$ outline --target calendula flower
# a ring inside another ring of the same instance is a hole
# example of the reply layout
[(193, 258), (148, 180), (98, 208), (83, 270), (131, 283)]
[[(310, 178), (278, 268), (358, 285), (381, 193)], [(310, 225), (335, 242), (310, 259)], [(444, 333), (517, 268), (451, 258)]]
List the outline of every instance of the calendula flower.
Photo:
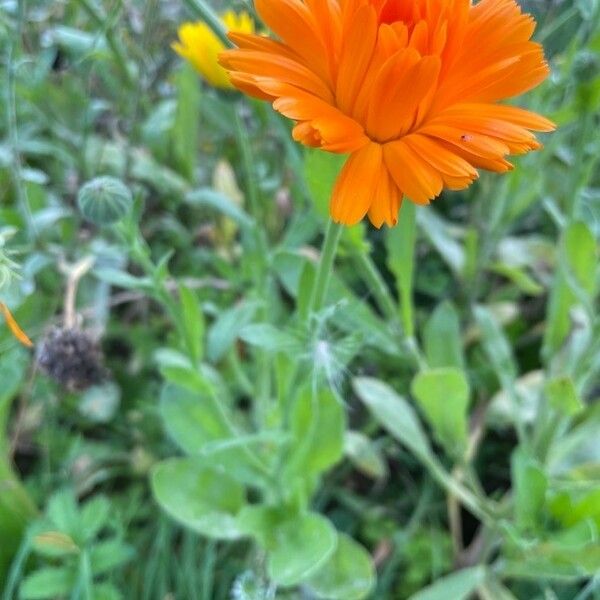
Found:
[(505, 157), (541, 148), (532, 131), (551, 131), (555, 126), (544, 117), (522, 109), (497, 103), (534, 88), (550, 73), (541, 46), (531, 40), (536, 21), (521, 11), (515, 0), (482, 0), (474, 5), (470, 0), (255, 0), (256, 10), (278, 39), (231, 32), (230, 38), (239, 48), (222, 53), (220, 63), (228, 69), (232, 83), (250, 95), (271, 101), (275, 109), (296, 122), (292, 137), (307, 146), (350, 155), (336, 183), (331, 202), (332, 220), (352, 226), (367, 215), (375, 226), (395, 224), (403, 196), (419, 204), (427, 204), (445, 189), (466, 189), (478, 176), (478, 168), (502, 173), (514, 168)]
[[(177, 53), (189, 61), (200, 74), (214, 87), (225, 89), (233, 89), (226, 72), (218, 63), (218, 55), (226, 47), (205, 22), (188, 23), (181, 24), (178, 30), (179, 41), (174, 43), (172, 47)], [(249, 14), (242, 12), (238, 14), (231, 10), (223, 13), (222, 20), (228, 31), (250, 34), (254, 32), (254, 24)]]
[(26, 347), (32, 347), (33, 344), (29, 338), (20, 327), (8, 308), (4, 303), (0, 302), (0, 311), (3, 315), (8, 326), (10, 330), (16, 339)]

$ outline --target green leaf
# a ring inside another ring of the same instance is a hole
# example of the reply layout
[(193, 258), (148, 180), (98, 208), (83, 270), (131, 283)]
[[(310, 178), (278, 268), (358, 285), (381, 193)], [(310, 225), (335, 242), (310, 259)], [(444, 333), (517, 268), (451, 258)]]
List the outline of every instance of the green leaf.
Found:
[(499, 262), (491, 266), (491, 270), (496, 273), (505, 277), (511, 281), (525, 294), (533, 296), (541, 296), (544, 292), (544, 287), (534, 279), (522, 268)]
[(40, 569), (25, 578), (20, 587), (20, 600), (34, 600), (55, 599), (69, 594), (75, 586), (77, 577), (76, 573), (71, 569), (62, 567), (58, 568), (46, 568)]
[(433, 208), (429, 207), (418, 211), (418, 222), (421, 230), (425, 236), (456, 275), (460, 276), (463, 274), (466, 263), (466, 258), (464, 249), (456, 240), (451, 229), (451, 225), (435, 212)]
[(306, 585), (319, 597), (331, 600), (361, 600), (369, 596), (375, 584), (375, 570), (370, 556), (366, 550), (345, 534), (338, 534), (338, 543), (334, 553), (321, 569), (310, 578)]
[(79, 413), (89, 421), (93, 423), (109, 423), (118, 411), (121, 398), (121, 389), (114, 383), (109, 381), (88, 388), (82, 395), (79, 401), (78, 408)]
[(203, 359), (203, 341), (205, 326), (203, 314), (196, 295), (184, 285), (180, 285), (179, 289), (180, 303), (182, 312), (181, 316), (183, 327), (183, 333), (188, 351), (195, 365), (196, 365)]
[(296, 401), (292, 412), (290, 425), (294, 439), (286, 465), (286, 475), (299, 474), (304, 477), (310, 476), (325, 471), (337, 463), (343, 455), (343, 445), (344, 433), (346, 425), (345, 412), (340, 402), (333, 393), (325, 389), (318, 391), (314, 396), (310, 385), (301, 391)]
[(299, 284), (297, 287), (297, 309), (300, 322), (308, 322), (308, 316), (309, 314), (313, 288), (316, 276), (316, 267), (311, 261), (306, 260), (300, 276)]
[(481, 306), (477, 306), (474, 310), (475, 317), (481, 332), (483, 346), (487, 356), (493, 366), (496, 373), (503, 386), (507, 386), (516, 379), (518, 372), (515, 360), (512, 351), (511, 346), (503, 331), (495, 318), (488, 308)]
[(198, 154), (198, 146), (200, 91), (197, 74), (191, 65), (185, 63), (176, 76), (177, 102), (175, 121), (172, 132), (174, 157), (179, 167), (180, 172), (189, 180), (193, 180), (194, 170)]
[(415, 412), (408, 402), (383, 382), (370, 378), (357, 378), (352, 382), (356, 394), (365, 404), (381, 426), (416, 455), (422, 457), (427, 457), (431, 456), (431, 450), (426, 436)]
[(487, 573), (486, 567), (478, 566), (461, 570), (444, 577), (417, 593), (412, 595), (409, 600), (467, 600), (485, 580)]
[(302, 349), (296, 337), (283, 330), (266, 323), (259, 324), (253, 324), (245, 326), (240, 332), (240, 338), (247, 343), (265, 350), (270, 353), (283, 352), (290, 353)]
[(172, 438), (183, 451), (189, 454), (198, 454), (202, 452), (206, 443), (217, 440), (228, 439), (232, 437), (230, 428), (222, 410), (219, 409), (216, 403), (216, 398), (211, 398), (207, 395), (195, 394), (178, 386), (168, 384), (163, 387), (160, 400), (160, 412), (168, 432)]
[(367, 476), (378, 479), (388, 476), (388, 467), (379, 450), (367, 436), (359, 432), (353, 431), (346, 431), (344, 439), (344, 450), (346, 455), (351, 461), (357, 469)]
[(486, 419), (490, 426), (497, 429), (513, 425), (517, 420), (527, 424), (534, 423), (540, 414), (540, 411), (543, 407), (540, 401), (545, 377), (545, 373), (539, 369), (525, 374), (515, 380), (513, 388), (500, 389), (492, 398), (486, 415)]
[(94, 539), (101, 530), (108, 524), (111, 507), (110, 502), (105, 496), (95, 496), (84, 504), (80, 511), (80, 524), (82, 536), (84, 541), (88, 541)]
[(511, 468), (515, 513), (517, 525), (522, 530), (534, 529), (542, 519), (548, 485), (547, 477), (539, 463), (534, 459), (522, 448), (518, 448), (513, 454), (511, 462)]
[(452, 302), (446, 301), (439, 304), (425, 326), (423, 335), (424, 349), (428, 364), (431, 368), (446, 367), (455, 367), (463, 370), (465, 364), (458, 312)]
[(293, 586), (305, 581), (320, 569), (334, 553), (337, 543), (337, 535), (335, 529), (327, 519), (315, 513), (291, 514), (282, 509), (261, 505), (245, 507), (238, 516), (238, 524), (241, 531), (256, 538), (261, 546), (268, 551), (268, 572), (271, 579), (276, 583), (284, 587)]
[(417, 233), (416, 220), (416, 206), (410, 202), (404, 202), (401, 210), (398, 225), (386, 231), (385, 239), (388, 258), (387, 263), (388, 267), (395, 276), (396, 285), (400, 299), (405, 334), (409, 337), (414, 336), (414, 317), (413, 294), (415, 249)]
[(122, 219), (132, 211), (133, 199), (130, 189), (120, 180), (109, 176), (95, 178), (84, 185), (80, 190), (78, 196), (78, 205), (85, 218), (96, 225), (104, 226), (114, 224)]
[(195, 206), (200, 206), (209, 208), (231, 219), (242, 228), (249, 229), (255, 227), (255, 223), (249, 215), (229, 197), (221, 193), (210, 188), (201, 188), (186, 195), (185, 199), (188, 204)]
[(131, 290), (148, 291), (152, 289), (152, 281), (148, 278), (142, 278), (133, 276), (126, 272), (111, 268), (100, 268), (94, 270), (94, 275), (99, 279), (114, 286)]
[(236, 539), (241, 535), (235, 516), (245, 503), (244, 487), (224, 473), (214, 471), (192, 458), (165, 460), (154, 467), (151, 476), (151, 485), (154, 496), (162, 508), (173, 518), (187, 527), (203, 535), (216, 539)]
[(90, 559), (92, 571), (94, 575), (99, 575), (112, 572), (116, 569), (132, 559), (134, 555), (134, 551), (132, 547), (115, 538), (115, 539), (106, 540), (96, 544), (92, 548), (90, 552)]
[(94, 584), (93, 595), (93, 600), (122, 600), (123, 596), (119, 590), (113, 585), (109, 583)]
[(48, 518), (51, 522), (59, 531), (70, 535), (75, 539), (79, 538), (81, 533), (80, 515), (74, 492), (69, 489), (65, 489), (54, 494), (49, 501), (46, 512)]
[(548, 504), (550, 512), (555, 519), (565, 526), (573, 526), (588, 519), (593, 520), (600, 530), (600, 488), (587, 491), (579, 492), (572, 490), (560, 493), (550, 500)]
[(545, 389), (545, 393), (550, 407), (555, 410), (566, 416), (572, 417), (579, 413), (584, 409), (584, 405), (576, 390), (575, 385), (570, 377), (565, 376), (552, 379), (546, 382)]
[(596, 526), (590, 521), (583, 521), (568, 529), (550, 535), (538, 544), (530, 543), (511, 556), (505, 562), (503, 566), (503, 573), (511, 577), (537, 581), (541, 579), (575, 581), (582, 580), (592, 577), (600, 571), (600, 548)]
[(579, 221), (571, 224), (563, 232), (559, 254), (560, 262), (552, 288), (548, 309), (547, 323), (544, 336), (543, 353), (546, 358), (553, 356), (560, 348), (567, 338), (572, 327), (571, 311), (578, 304), (593, 312), (592, 301), (596, 281), (597, 259), (597, 246), (595, 238), (587, 226)]
[(106, 42), (103, 36), (100, 37), (91, 33), (82, 31), (82, 30), (62, 25), (47, 28), (46, 32), (54, 44), (72, 54), (81, 56), (90, 54), (106, 49)]
[(217, 319), (209, 330), (207, 342), (207, 355), (209, 360), (214, 363), (222, 359), (229, 350), (230, 350), (242, 329), (251, 322), (259, 307), (258, 302), (244, 302), (222, 313)]
[(45, 530), (34, 536), (32, 544), (34, 550), (41, 555), (53, 558), (76, 554), (80, 553), (80, 548), (71, 537), (67, 534), (56, 531), (49, 531)]
[(2, 580), (22, 539), (23, 531), (28, 522), (36, 515), (37, 511), (25, 488), (14, 471), (9, 450), (9, 437), (6, 430), (12, 401), (22, 384), (30, 357), (22, 348), (14, 346), (12, 350), (0, 352), (0, 512), (0, 580)]
[(240, 441), (244, 439), (243, 433), (234, 430), (227, 408), (222, 398), (211, 393), (194, 392), (176, 385), (166, 384), (161, 394), (160, 411), (167, 431), (176, 444), (186, 453), (197, 457), (208, 465), (222, 470), (230, 476), (250, 485), (261, 485), (264, 481), (256, 469), (256, 461), (251, 461), (251, 456)]
[(416, 398), (436, 436), (449, 455), (458, 458), (462, 456), (466, 448), (468, 436), (468, 410), (470, 391), (469, 385), (463, 371), (452, 368), (440, 368), (419, 373), (412, 381), (412, 394)]

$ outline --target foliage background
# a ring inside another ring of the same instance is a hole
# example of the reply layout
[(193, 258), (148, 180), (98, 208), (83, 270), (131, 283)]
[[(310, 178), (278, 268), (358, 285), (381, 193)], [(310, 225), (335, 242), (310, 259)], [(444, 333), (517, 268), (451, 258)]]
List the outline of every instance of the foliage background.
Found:
[[(52, 1), (0, 1), (1, 102), (0, 107), (0, 293), (39, 348), (48, 329), (61, 323), (68, 267), (89, 256), (95, 263), (79, 285), (77, 308), (85, 327), (101, 338), (111, 383), (82, 392), (69, 392), (41, 372), (33, 358), (0, 329), (0, 586), (6, 597), (61, 597), (60, 572), (68, 574), (69, 597), (190, 598), (310, 597), (307, 589), (277, 590), (265, 578), (265, 556), (249, 539), (231, 543), (200, 536), (167, 517), (153, 497), (148, 477), (156, 462), (178, 454), (185, 431), (164, 431), (164, 382), (182, 379), (181, 355), (196, 357), (202, 376), (222, 387), (236, 424), (253, 432), (267, 454), (285, 438), (263, 397), (273, 394), (287, 354), (303, 362), (307, 378), (341, 397), (346, 415), (343, 460), (330, 448), (336, 466), (313, 482), (311, 506), (368, 549), (377, 567), (376, 599), (460, 597), (581, 600), (599, 598), (600, 352), (598, 241), (600, 234), (600, 6), (596, 0), (523, 0), (540, 22), (537, 36), (545, 45), (554, 71), (548, 82), (526, 98), (526, 104), (559, 123), (543, 151), (517, 160), (517, 169), (506, 177), (484, 176), (469, 192), (446, 194), (431, 207), (416, 210), (417, 238), (410, 244), (411, 209), (403, 211), (403, 225), (392, 231), (358, 227), (344, 237), (330, 299), (334, 307), (320, 315), (315, 339), (298, 329), (297, 310), (303, 311), (302, 274), (318, 251), (325, 223), (323, 216), (336, 161), (320, 154), (306, 154), (290, 142), (288, 126), (265, 106), (201, 86), (198, 76), (169, 49), (179, 23), (197, 16), (195, 2), (60, 0)], [(81, 186), (100, 174), (118, 177), (133, 191), (133, 213), (118, 225), (98, 226), (84, 219), (76, 199)], [(386, 409), (415, 409), (444, 474), (432, 470), (405, 440), (406, 415)], [(496, 507), (490, 526), (459, 506), (446, 478), (450, 474)], [(460, 567), (464, 576), (418, 592)], [(223, 0), (215, 8), (248, 6)]]

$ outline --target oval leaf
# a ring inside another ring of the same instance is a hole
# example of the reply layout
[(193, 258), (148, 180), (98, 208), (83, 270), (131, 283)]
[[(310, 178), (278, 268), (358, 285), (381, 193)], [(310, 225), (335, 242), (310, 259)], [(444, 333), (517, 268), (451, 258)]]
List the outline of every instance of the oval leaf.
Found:
[(415, 412), (409, 403), (392, 389), (381, 381), (370, 378), (356, 378), (353, 382), (354, 389), (359, 398), (364, 402), (380, 425), (385, 429), (396, 439), (403, 444), (417, 456), (425, 457), (431, 454), (429, 443)]
[(373, 564), (370, 556), (365, 549), (346, 535), (339, 533), (336, 551), (323, 567), (309, 580), (308, 585), (315, 593), (319, 597), (331, 600), (361, 600), (369, 595), (375, 583), (375, 573)]
[(461, 456), (466, 446), (468, 434), (468, 425), (467, 412), (469, 401), (469, 384), (463, 372), (457, 369), (447, 368), (440, 368), (419, 373), (412, 382), (412, 393), (421, 407), (426, 418), (433, 429), (439, 441), (451, 456)]
[(478, 566), (459, 571), (442, 578), (419, 592), (411, 596), (409, 600), (467, 600), (476, 589), (480, 585), (484, 582), (487, 574), (485, 567)]
[(236, 522), (235, 516), (245, 503), (244, 487), (225, 475), (208, 468), (191, 458), (165, 460), (154, 467), (151, 477), (151, 485), (156, 500), (171, 517), (190, 529), (208, 537), (219, 539), (236, 539), (241, 535)]
[(255, 537), (268, 553), (268, 570), (270, 578), (278, 584), (285, 587), (296, 585), (310, 577), (322, 567), (334, 553), (337, 543), (337, 534), (335, 529), (327, 519), (315, 513), (292, 514), (284, 510), (263, 505), (245, 507), (238, 516), (238, 525), (242, 531)]

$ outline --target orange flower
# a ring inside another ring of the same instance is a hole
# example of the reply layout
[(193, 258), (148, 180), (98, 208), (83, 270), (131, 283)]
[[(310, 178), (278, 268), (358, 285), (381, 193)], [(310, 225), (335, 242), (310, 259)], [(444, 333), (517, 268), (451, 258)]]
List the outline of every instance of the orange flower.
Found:
[(444, 187), (455, 190), (467, 188), (478, 176), (477, 168), (504, 173), (514, 167), (504, 158), (510, 154), (522, 154), (542, 147), (531, 131), (552, 131), (555, 126), (545, 118), (519, 108), (496, 103), (527, 91), (541, 83), (549, 73), (541, 45), (530, 40), (536, 24), (533, 17), (523, 14), (514, 0), (482, 0), (473, 6), (470, 0), (255, 0), (257, 11), (279, 40), (248, 34), (230, 33), (230, 38), (240, 47), (221, 54), (221, 63), (229, 72), (232, 83), (250, 95), (271, 101), (275, 109), (296, 122), (292, 137), (307, 146), (350, 155), (336, 183), (331, 202), (332, 219), (352, 226), (367, 215), (375, 226), (395, 224), (403, 196), (425, 205), (440, 194)]

